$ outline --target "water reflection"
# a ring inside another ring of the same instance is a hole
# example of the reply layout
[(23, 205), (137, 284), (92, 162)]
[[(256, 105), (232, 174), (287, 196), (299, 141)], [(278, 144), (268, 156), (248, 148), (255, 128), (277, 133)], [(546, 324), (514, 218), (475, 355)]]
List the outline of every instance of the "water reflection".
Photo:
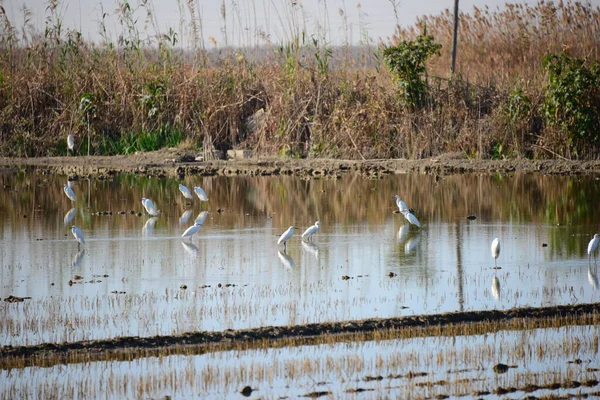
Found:
[(191, 242), (183, 241), (181, 243), (187, 253), (193, 258), (197, 258), (199, 254), (199, 248)]
[(597, 274), (594, 270), (593, 272), (591, 267), (589, 267), (587, 272), (588, 280), (589, 284), (595, 289), (599, 288), (598, 287), (598, 279)]
[[(204, 177), (202, 184), (211, 196), (210, 204), (195, 203), (183, 210), (177, 180), (126, 176), (77, 183), (80, 205), (69, 225), (75, 222), (93, 242), (85, 254), (74, 253), (74, 241), (64, 223), (72, 204), (62, 191), (66, 177), (28, 174), (0, 174), (0, 187), (9, 187), (0, 198), (0, 297), (34, 295), (28, 306), (41, 320), (32, 320), (13, 307), (0, 308), (0, 335), (8, 344), (101, 338), (113, 335), (153, 335), (195, 330), (222, 330), (282, 324), (369, 318), (376, 312), (378, 317), (399, 316), (399, 303), (415, 314), (506, 307), (570, 304), (574, 292), (581, 303), (598, 301), (596, 267), (588, 269), (587, 242), (600, 223), (594, 200), (600, 196), (600, 187), (592, 177), (471, 175), (449, 176), (436, 186), (434, 177), (426, 175), (397, 175), (371, 181), (354, 174), (337, 179), (304, 180), (289, 176), (269, 177)], [(303, 225), (317, 216), (328, 229), (318, 235), (318, 246), (295, 235), (289, 240), (287, 254), (278, 252), (277, 239), (292, 221)], [(496, 272), (490, 268), (490, 244), (495, 237), (502, 237), (501, 303), (488, 293)], [(426, 228), (418, 230), (397, 214), (393, 194), (400, 193), (408, 204), (419, 204), (418, 217)], [(76, 265), (89, 277), (86, 267), (111, 277), (92, 284), (69, 287), (70, 267)], [(194, 217), (206, 227), (193, 245), (180, 239), (184, 227)], [(161, 217), (138, 216), (143, 195), (153, 199), (163, 208)], [(208, 286), (187, 300), (173, 301), (172, 289), (179, 293), (182, 283), (190, 287)], [(49, 310), (81, 322), (85, 328), (70, 330), (56, 322)], [(114, 289), (126, 292), (130, 302), (112, 302)], [(219, 283), (234, 283), (236, 290), (213, 292)], [(204, 268), (180, 268), (199, 256)], [(392, 270), (403, 279), (383, 278)], [(466, 215), (477, 215), (477, 223), (466, 221)], [(195, 184), (191, 177), (183, 180), (190, 188)], [(274, 310), (271, 306), (274, 299), (282, 306)], [(110, 327), (101, 322), (115, 317)]]
[(207, 218), (209, 214), (209, 212), (207, 211), (203, 211), (199, 213), (194, 222), (196, 223), (194, 224), (204, 224), (204, 223)]
[(145, 223), (142, 229), (142, 235), (147, 236), (153, 233), (157, 220), (158, 222), (158, 217), (150, 217)]
[(319, 258), (319, 248), (316, 244), (302, 240), (301, 243), (304, 250), (305, 250), (312, 255), (317, 259)]
[(500, 287), (500, 282), (499, 280), (495, 275), (492, 280), (492, 283), (491, 288), (494, 299), (498, 301), (500, 298), (500, 292), (501, 288)]
[(191, 216), (192, 216), (192, 210), (186, 210), (181, 216), (179, 219), (179, 224), (182, 225), (186, 224)]
[(81, 264), (84, 256), (85, 254), (85, 249), (81, 248), (78, 252), (73, 255), (71, 263), (72, 268), (76, 268), (80, 267)]
[(70, 223), (76, 215), (77, 211), (77, 207), (73, 207), (66, 213), (63, 219), (63, 222), (65, 226), (69, 225)]
[(285, 253), (281, 251), (278, 251), (278, 255), (281, 262), (284, 267), (289, 270), (293, 269), (295, 265), (294, 262), (290, 256)]
[(404, 250), (406, 255), (413, 253), (419, 244), (420, 242), (420, 236), (413, 236), (405, 243)]

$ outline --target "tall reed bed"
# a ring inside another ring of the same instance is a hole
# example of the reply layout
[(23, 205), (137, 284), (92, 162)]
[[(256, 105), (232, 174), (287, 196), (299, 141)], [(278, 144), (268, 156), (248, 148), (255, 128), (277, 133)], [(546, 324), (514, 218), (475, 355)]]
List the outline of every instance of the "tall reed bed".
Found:
[[(181, 28), (161, 32), (157, 27), (150, 1), (139, 3), (146, 19), (140, 23), (128, 2), (121, 2), (118, 14), (121, 30), (117, 40), (112, 40), (105, 24), (100, 20), (100, 43), (87, 43), (79, 32), (62, 28), (58, 1), (48, 2), (45, 32), (38, 32), (30, 25), (31, 14), (25, 6), (20, 16), (9, 16), (0, 8), (0, 153), (10, 156), (66, 155), (65, 137), (70, 134), (77, 136), (77, 154), (125, 154), (176, 145), (197, 148), (251, 148), (259, 154), (295, 157), (379, 158), (399, 157), (420, 158), (454, 151), (473, 158), (532, 157), (571, 157), (588, 158), (597, 156), (597, 139), (572, 141), (562, 125), (550, 123), (543, 110), (549, 75), (542, 65), (543, 55), (565, 51), (571, 56), (585, 58), (585, 63), (599, 59), (600, 8), (584, 3), (539, 3), (533, 6), (507, 4), (504, 9), (477, 9), (461, 15), (457, 74), (449, 80), (449, 61), (452, 21), (450, 12), (420, 18), (413, 27), (399, 28), (390, 42), (374, 46), (365, 29), (360, 45), (332, 47), (328, 43), (327, 24), (318, 24), (314, 32), (309, 32), (299, 2), (291, 3), (277, 13), (286, 40), (276, 45), (264, 31), (227, 30), (227, 21), (237, 20), (240, 27), (253, 18), (251, 11), (222, 3), (225, 44), (209, 38), (210, 48), (204, 47), (203, 19), (196, 1), (181, 2)], [(443, 48), (428, 64), (427, 84), (430, 101), (422, 109), (408, 109), (400, 104), (397, 85), (382, 60), (382, 49), (416, 37), (425, 28)], [(247, 47), (237, 48), (226, 46), (236, 34)], [(15, 27), (18, 18), (25, 20), (20, 30)], [(366, 26), (367, 15), (361, 14), (361, 26)], [(590, 98), (597, 101), (597, 89)]]

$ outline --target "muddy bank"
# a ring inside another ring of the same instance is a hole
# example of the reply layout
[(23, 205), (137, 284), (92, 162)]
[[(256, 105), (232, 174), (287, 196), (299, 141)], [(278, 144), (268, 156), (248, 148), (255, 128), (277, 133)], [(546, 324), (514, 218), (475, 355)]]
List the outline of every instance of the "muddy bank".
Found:
[(418, 160), (367, 160), (363, 161), (349, 160), (313, 159), (254, 158), (234, 160), (219, 160), (199, 162), (194, 161), (198, 154), (192, 151), (168, 149), (126, 156), (109, 156), (34, 158), (0, 158), (0, 170), (30, 168), (43, 172), (85, 177), (99, 177), (125, 173), (130, 173), (161, 177), (165, 176), (181, 178), (190, 175), (232, 175), (295, 175), (310, 178), (335, 178), (346, 172), (357, 172), (368, 178), (377, 178), (387, 174), (417, 173), (443, 175), (462, 173), (499, 173), (532, 172), (548, 174), (579, 174), (600, 173), (600, 161), (545, 160), (541, 161), (523, 160), (473, 160), (465, 159), (456, 154), (450, 154), (438, 157)]
[(380, 319), (372, 319), (276, 327), (270, 326), (261, 328), (215, 332), (191, 332), (169, 336), (141, 337), (119, 337), (111, 339), (62, 343), (50, 343), (28, 346), (5, 346), (0, 348), (0, 369), (6, 369), (33, 365), (47, 366), (59, 363), (98, 360), (117, 360), (160, 355), (181, 354), (197, 354), (209, 351), (237, 348), (272, 347), (353, 340), (388, 339), (402, 337), (479, 334), (505, 329), (529, 329), (581, 324), (597, 324), (600, 320), (600, 303), (535, 308), (531, 307), (505, 310), (494, 310), (459, 312)]

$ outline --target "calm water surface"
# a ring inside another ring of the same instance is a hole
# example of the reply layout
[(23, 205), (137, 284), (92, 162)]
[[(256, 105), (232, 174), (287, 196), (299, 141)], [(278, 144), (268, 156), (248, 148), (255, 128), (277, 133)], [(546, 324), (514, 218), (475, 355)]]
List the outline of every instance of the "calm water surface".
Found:
[[(585, 246), (600, 226), (598, 181), (593, 177), (470, 175), (449, 176), (438, 182), (430, 175), (397, 175), (374, 181), (350, 174), (338, 179), (304, 180), (294, 177), (188, 177), (183, 181), (188, 187), (203, 186), (211, 201), (201, 204), (196, 197), (189, 205), (178, 190), (179, 180), (122, 176), (107, 180), (78, 180), (72, 186), (79, 199), (73, 204), (61, 191), (67, 177), (29, 174), (2, 174), (0, 204), (0, 296), (31, 296), (23, 303), (0, 302), (0, 334), (3, 346), (136, 335), (170, 334), (193, 330), (218, 330), (375, 317), (387, 317), (460, 310), (472, 310), (594, 302), (599, 300), (597, 268), (589, 265)], [(407, 224), (401, 214), (395, 214), (394, 194), (399, 194), (422, 223), (421, 230)], [(151, 198), (163, 212), (157, 217), (131, 215), (129, 211), (142, 212), (141, 197)], [(293, 224), (301, 228), (288, 243), (286, 255), (276, 243), (280, 234)], [(312, 243), (302, 243), (299, 235), (318, 219), (322, 224)], [(197, 218), (205, 221), (192, 241), (183, 241), (180, 236)], [(80, 226), (88, 243), (79, 250), (69, 230), (72, 224)], [(500, 237), (502, 250), (495, 270), (489, 247), (494, 237)], [(467, 215), (477, 215), (477, 220), (466, 220)], [(96, 215), (109, 210), (113, 215)]]

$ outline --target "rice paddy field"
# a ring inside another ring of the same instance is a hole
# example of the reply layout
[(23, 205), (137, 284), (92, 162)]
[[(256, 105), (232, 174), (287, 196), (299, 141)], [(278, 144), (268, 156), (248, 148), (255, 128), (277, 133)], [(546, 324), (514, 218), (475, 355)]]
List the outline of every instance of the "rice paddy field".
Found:
[[(181, 180), (124, 175), (101, 179), (68, 180), (67, 176), (25, 172), (0, 175), (3, 193), (0, 197), (0, 325), (1, 351), (51, 344), (71, 345), (127, 337), (179, 336), (192, 332), (223, 333), (273, 327), (287, 328), (312, 324), (342, 323), (351, 328), (356, 320), (435, 316), (444, 313), (465, 313), (599, 303), (597, 261), (585, 251), (600, 222), (596, 211), (597, 181), (595, 176), (547, 176), (539, 174), (389, 175), (377, 180), (347, 173), (332, 179), (303, 179), (293, 176), (247, 177), (189, 176)], [(66, 362), (20, 362), (3, 357), (0, 370), (0, 398), (57, 397), (163, 398), (224, 397), (284, 398), (307, 397), (421, 398), (466, 397), (507, 398), (592, 395), (598, 391), (598, 337), (597, 316), (560, 315), (545, 323), (523, 317), (507, 325), (480, 322), (477, 328), (456, 329), (451, 326), (426, 326), (401, 333), (391, 330), (349, 335), (320, 334), (320, 340), (257, 340), (198, 348), (181, 343), (179, 350), (126, 353), (130, 356), (98, 356)], [(179, 183), (204, 188), (210, 201), (186, 200), (178, 190)], [(411, 226), (395, 206), (396, 193), (411, 207), (422, 227)], [(140, 199), (150, 197), (162, 212), (154, 217), (147, 215)], [(291, 224), (299, 228), (284, 248), (276, 240)], [(318, 219), (321, 228), (310, 241), (300, 239), (300, 234)], [(202, 225), (192, 239), (181, 239), (182, 232), (197, 221)], [(72, 224), (82, 229), (86, 243), (79, 247), (71, 233)], [(497, 260), (491, 257), (490, 244), (498, 236), (502, 248)], [(62, 191), (67, 181), (78, 197), (73, 203)]]

